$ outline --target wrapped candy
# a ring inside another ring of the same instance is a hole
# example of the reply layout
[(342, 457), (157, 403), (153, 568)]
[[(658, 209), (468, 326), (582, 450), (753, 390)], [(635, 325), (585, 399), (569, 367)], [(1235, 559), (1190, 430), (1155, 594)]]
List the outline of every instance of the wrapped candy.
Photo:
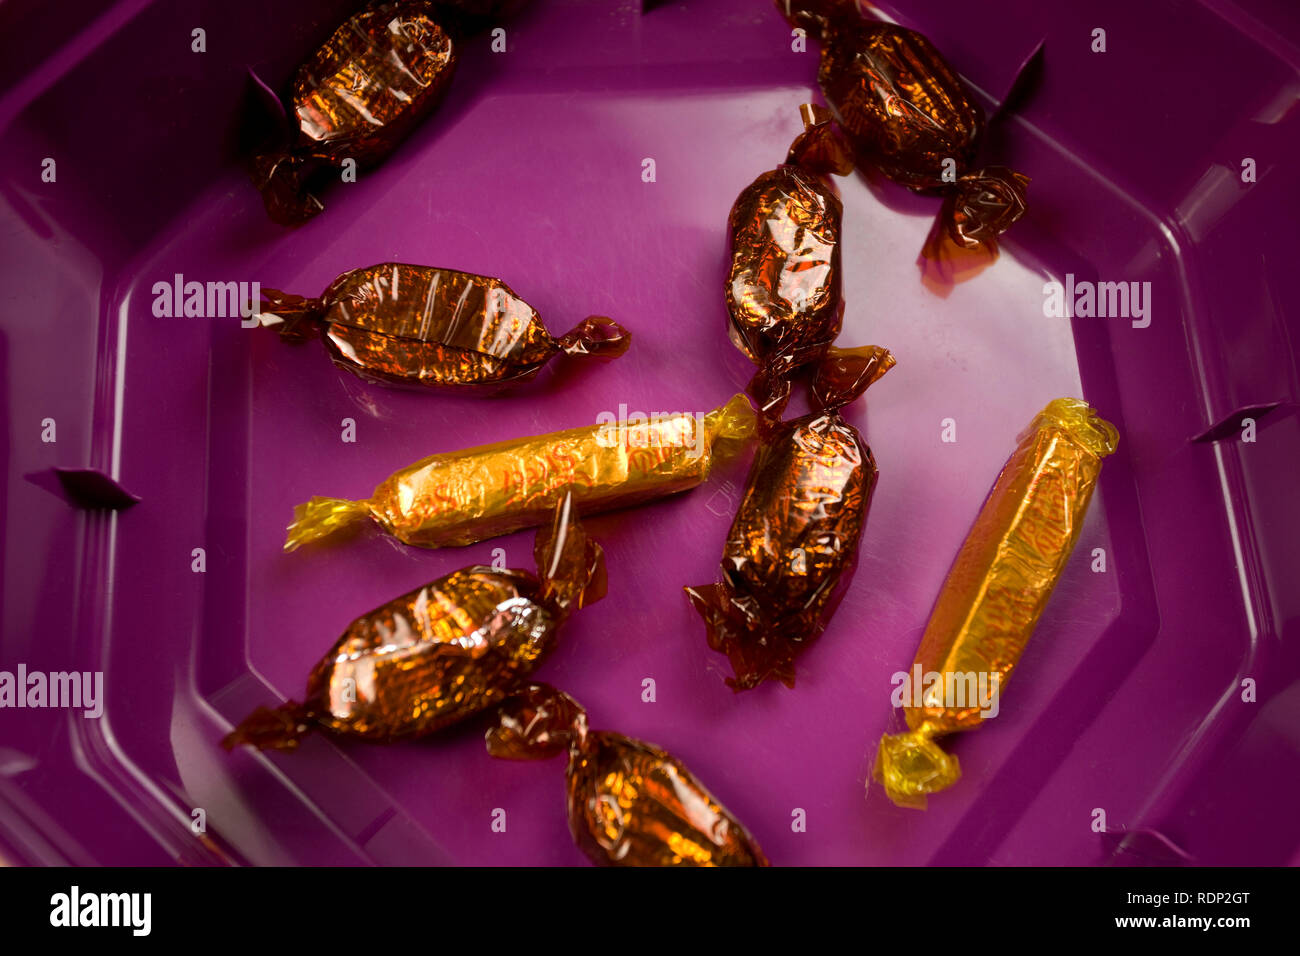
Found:
[(389, 535), (407, 544), (430, 548), (468, 544), (539, 524), (546, 520), (557, 503), (570, 493), (583, 514), (629, 506), (695, 487), (706, 480), (715, 462), (736, 452), (755, 432), (755, 415), (745, 395), (738, 395), (711, 413), (663, 413), (612, 420), (596, 425), (495, 443), (452, 453), (435, 454), (393, 474), (376, 488), (370, 499), (358, 501), (316, 497), (296, 508), (284, 547), (286, 552), (372, 518)]
[(551, 336), (535, 311), (501, 280), (447, 269), (391, 263), (345, 272), (317, 299), (265, 290), (258, 317), (263, 325), (274, 327), (286, 340), (304, 340), (319, 335), (335, 364), (370, 382), (440, 389), (494, 391), (532, 379), (546, 362), (560, 354), (611, 359), (623, 354), (630, 343), (630, 332), (608, 318), (592, 315), (560, 339)]
[(559, 628), (572, 611), (599, 600), (606, 590), (603, 551), (582, 529), (572, 502), (568, 497), (556, 508), (552, 522), (538, 532), (534, 552), (539, 573), (474, 566), (457, 571), (389, 602), (354, 621), (310, 674), (303, 703), (290, 701), (277, 708), (258, 708), (222, 741), (227, 750), (244, 743), (260, 748), (293, 749), (311, 729), (374, 741), (390, 741), (430, 734), (494, 705), (516, 690), (553, 649)]
[(568, 751), (566, 783), (569, 827), (576, 844), (597, 864), (620, 866), (767, 866), (767, 861), (753, 837), (679, 761), (653, 745), (612, 732), (589, 730), (584, 709), (569, 696), (546, 685), (532, 685), (500, 706), (497, 722), (486, 735), (488, 753), (506, 759), (547, 759)]
[(916, 191), (943, 193), (945, 201), (921, 253), (922, 273), (933, 282), (948, 283), (972, 276), (997, 258), (997, 237), (1023, 215), (1028, 177), (1000, 166), (972, 169), (986, 124), (983, 109), (950, 65), (924, 35), (898, 25), (864, 18), (854, 0), (775, 0), (789, 22), (819, 39), (822, 45), (818, 81), (832, 111), (851, 144), (860, 168), (875, 168), (889, 178)]
[(1019, 444), (998, 477), (949, 572), (920, 643), (913, 669), (922, 692), (920, 701), (913, 689), (903, 698), (909, 731), (881, 739), (873, 774), (897, 805), (924, 808), (927, 794), (950, 787), (960, 776), (959, 759), (940, 750), (934, 738), (979, 727), (993, 697), (1004, 689), (1074, 547), (1105, 456), (1115, 452), (1118, 431), (1080, 399), (1062, 398), (1050, 402), (1019, 437)]
[(298, 225), (320, 212), (324, 206), (309, 190), (309, 180), (320, 170), (339, 167), (349, 158), (361, 167), (373, 165), (390, 153), (442, 100), (454, 74), (459, 49), (450, 32), (433, 18), (434, 5), (417, 0), (373, 2), (342, 25), (298, 70), (291, 89), (290, 113), (280, 148), (253, 158), (251, 174), (272, 220), (285, 225)]
[(772, 677), (794, 686), (794, 656), (822, 633), (852, 580), (858, 546), (877, 476), (876, 463), (858, 431), (838, 413), (896, 363), (884, 348), (870, 346), (851, 350), (831, 348), (813, 380), (813, 399), (820, 412), (779, 424), (763, 436), (750, 471), (745, 492), (727, 539), (721, 561), (723, 583), (685, 588), (691, 603), (704, 619), (710, 648), (728, 655), (734, 674), (725, 681), (737, 691), (749, 689)]
[(832, 125), (830, 114), (821, 107), (803, 106), (804, 131), (793, 144), (784, 164), (757, 177), (736, 199), (729, 216), (731, 262), (726, 289), (732, 342), (761, 368), (749, 390), (767, 416), (778, 417), (790, 395), (789, 375), (801, 366), (820, 360), (840, 331), (843, 312), (840, 237), (843, 205), (826, 176), (852, 172), (852, 156)]

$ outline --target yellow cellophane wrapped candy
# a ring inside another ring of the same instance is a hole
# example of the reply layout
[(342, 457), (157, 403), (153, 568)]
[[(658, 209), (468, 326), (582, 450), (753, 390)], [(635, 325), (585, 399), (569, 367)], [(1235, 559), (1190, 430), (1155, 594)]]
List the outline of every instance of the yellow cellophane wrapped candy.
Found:
[[(953, 564), (934, 607), (913, 664), (923, 673), (987, 675), (987, 685), (1000, 692), (1016, 665), (1075, 544), (1105, 456), (1115, 452), (1119, 433), (1082, 400), (1062, 397), (1049, 403), (1019, 437), (1019, 444), (998, 477)], [(927, 794), (949, 788), (960, 776), (959, 761), (939, 747), (934, 738), (979, 727), (983, 715), (979, 701), (965, 701), (969, 706), (941, 706), (955, 701), (926, 698), (904, 709), (909, 732), (885, 736), (880, 743), (873, 774), (896, 805), (924, 808)]]
[(731, 455), (755, 433), (755, 413), (748, 399), (740, 393), (722, 407), (706, 414), (670, 413), (522, 438), (431, 456), (393, 474), (378, 486), (370, 498), (357, 501), (318, 497), (296, 507), (283, 550), (290, 551), (370, 518), (403, 543), (430, 548), (467, 544), (543, 524), (569, 492), (582, 515), (633, 505), (694, 487), (706, 481), (716, 460)]

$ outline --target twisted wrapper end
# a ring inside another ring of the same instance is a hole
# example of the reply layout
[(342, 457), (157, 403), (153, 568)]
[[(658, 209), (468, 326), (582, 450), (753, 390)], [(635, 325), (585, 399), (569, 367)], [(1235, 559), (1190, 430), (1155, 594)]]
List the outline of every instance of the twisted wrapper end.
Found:
[(258, 707), (221, 741), (222, 747), (228, 751), (242, 745), (248, 745), (259, 749), (295, 750), (304, 736), (311, 732), (315, 723), (315, 709), (291, 700), (277, 708)]
[(485, 747), (491, 756), (511, 760), (538, 760), (552, 758), (558, 754), (580, 748), (587, 738), (587, 718), (585, 710), (570, 696), (549, 685), (539, 683), (528, 685), (504, 701), (498, 709), (496, 724), (485, 733)]
[(896, 359), (888, 349), (879, 346), (869, 345), (847, 349), (832, 346), (816, 369), (812, 385), (813, 406), (820, 411), (837, 411), (858, 399), (866, 389), (896, 365)]
[(1022, 441), (1044, 426), (1055, 426), (1061, 428), (1071, 440), (1100, 459), (1114, 453), (1118, 446), (1119, 434), (1115, 426), (1101, 417), (1094, 408), (1080, 398), (1056, 398), (1043, 408), (1017, 440)]
[(288, 152), (257, 155), (251, 162), (249, 171), (252, 182), (260, 192), (268, 215), (277, 224), (291, 227), (301, 225), (318, 215), (324, 208), (323, 203), (308, 191), (307, 180), (314, 171), (314, 161)]
[(715, 459), (730, 459), (753, 438), (757, 430), (757, 417), (748, 398), (743, 394), (737, 393), (723, 406), (708, 413), (702, 421), (708, 446)]
[(369, 500), (355, 501), (315, 496), (305, 503), (296, 506), (294, 510), (294, 521), (287, 527), (287, 537), (282, 549), (287, 553), (295, 550), (302, 544), (321, 539), (350, 528), (354, 528), (372, 515)]
[(568, 356), (587, 357), (607, 361), (620, 357), (626, 352), (631, 343), (632, 332), (606, 316), (590, 316), (558, 340), (559, 348)]
[(873, 778), (884, 786), (885, 792), (897, 806), (925, 810), (927, 803), (927, 795), (944, 790), (953, 785), (961, 776), (959, 758), (943, 751), (933, 739), (933, 732), (926, 724), (920, 728), (899, 734), (882, 736), (873, 770)]
[(766, 434), (778, 423), (789, 401), (792, 389), (791, 376), (794, 372), (787, 356), (780, 356), (762, 364), (745, 389), (759, 409), (759, 434)]
[(853, 172), (855, 164), (851, 148), (836, 124), (829, 109), (815, 104), (803, 104), (800, 108), (804, 129), (790, 146), (786, 160), (787, 164), (796, 165), (823, 176), (835, 175), (846, 176)]
[(578, 512), (570, 490), (557, 505), (551, 524), (540, 527), (535, 540), (534, 555), (543, 589), (543, 598), (565, 615), (599, 600), (605, 596), (607, 587), (606, 567), (602, 548), (595, 540), (589, 537), (578, 519)]
[(996, 261), (998, 254), (998, 238), (1023, 216), (1026, 209), (1026, 193), (1029, 177), (1001, 166), (990, 166), (978, 171), (962, 175), (948, 193), (918, 258), (923, 283), (943, 296), (957, 283), (970, 279)]
[(319, 323), (325, 313), (328, 304), (321, 298), (312, 298), (289, 294), (273, 289), (265, 289), (258, 307), (257, 318), (261, 326), (273, 329), (286, 341), (306, 341), (319, 332)]
[(732, 667), (734, 676), (725, 678), (725, 683), (736, 692), (752, 689), (769, 679), (780, 680), (788, 689), (795, 686), (794, 649), (775, 626), (764, 618), (752, 600), (739, 599), (727, 583), (684, 587), (689, 602), (704, 620), (709, 648), (726, 654)]

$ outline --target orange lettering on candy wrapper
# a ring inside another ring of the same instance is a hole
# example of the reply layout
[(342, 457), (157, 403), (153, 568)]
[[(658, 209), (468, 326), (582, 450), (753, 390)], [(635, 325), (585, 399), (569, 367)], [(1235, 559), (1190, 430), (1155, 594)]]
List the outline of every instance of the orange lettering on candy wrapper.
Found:
[(552, 487), (557, 487), (562, 484), (591, 487), (596, 483), (594, 478), (589, 474), (578, 471), (578, 458), (570, 451), (565, 451), (563, 446), (558, 446), (547, 450), (546, 455), (551, 463), (551, 475)]
[(525, 479), (529, 486), (535, 486), (543, 484), (551, 477), (552, 465), (543, 459), (530, 461), (525, 466)]
[(1033, 507), (1026, 513), (1016, 536), (1037, 555), (1050, 562), (1055, 560), (1064, 553), (1070, 538), (1069, 514), (1053, 513), (1041, 507)]
[(646, 425), (637, 426), (635, 432), (637, 440), (633, 442), (633, 430), (629, 429), (624, 445), (627, 455), (629, 473), (648, 474), (664, 464), (675, 460), (677, 449), (688, 449), (693, 447), (696, 423), (694, 418), (683, 419), (679, 416), (671, 416)]
[(522, 468), (517, 467), (504, 469), (503, 474), (502, 492), (508, 499), (517, 496), (525, 496), (554, 489), (565, 485), (578, 484), (589, 487), (596, 483), (592, 476), (577, 471), (577, 459), (572, 453), (556, 448), (548, 448), (541, 457), (526, 461)]
[(556, 447), (547, 450), (547, 457), (566, 473), (572, 473), (576, 466), (576, 460), (574, 456), (571, 452), (566, 452), (563, 447)]
[(525, 491), (538, 485), (547, 479), (549, 472), (549, 468), (546, 462), (534, 459), (529, 459), (520, 466), (505, 469), (502, 490), (508, 495)]
[(413, 510), (432, 515), (442, 514), (453, 510), (459, 507), (460, 502), (458, 498), (452, 494), (448, 493), (448, 483), (442, 483), (415, 498), (413, 502)]
[(640, 448), (628, 450), (628, 458), (629, 472), (649, 473), (659, 465), (668, 461), (673, 457), (671, 449), (666, 447), (659, 447), (655, 448)]

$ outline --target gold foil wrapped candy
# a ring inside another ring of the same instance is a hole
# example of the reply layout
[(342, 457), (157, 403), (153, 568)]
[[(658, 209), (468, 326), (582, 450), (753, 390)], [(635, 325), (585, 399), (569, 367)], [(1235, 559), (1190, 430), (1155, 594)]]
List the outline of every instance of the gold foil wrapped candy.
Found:
[(1019, 437), (1019, 445), (1002, 470), (952, 566), (932, 612), (913, 664), (913, 673), (939, 675), (942, 680), (927, 682), (936, 692), (904, 706), (909, 731), (881, 739), (873, 774), (896, 805), (924, 808), (927, 794), (948, 788), (961, 776), (958, 759), (938, 748), (936, 737), (977, 728), (983, 718), (983, 701), (942, 697), (942, 688), (979, 683), (997, 693), (1005, 687), (1075, 545), (1105, 457), (1115, 451), (1119, 433), (1081, 399), (1061, 398), (1050, 402)]
[(582, 515), (629, 506), (695, 487), (707, 479), (718, 457), (732, 454), (755, 434), (755, 414), (745, 395), (736, 395), (724, 406), (708, 413), (665, 413), (616, 419), (608, 412), (595, 425), (500, 442), (455, 452), (433, 455), (395, 473), (378, 486), (370, 498), (358, 501), (316, 497), (296, 508), (284, 547), (286, 552), (372, 518), (386, 532), (407, 544), (429, 548), (469, 544), (543, 523), (566, 494), (571, 494)]

